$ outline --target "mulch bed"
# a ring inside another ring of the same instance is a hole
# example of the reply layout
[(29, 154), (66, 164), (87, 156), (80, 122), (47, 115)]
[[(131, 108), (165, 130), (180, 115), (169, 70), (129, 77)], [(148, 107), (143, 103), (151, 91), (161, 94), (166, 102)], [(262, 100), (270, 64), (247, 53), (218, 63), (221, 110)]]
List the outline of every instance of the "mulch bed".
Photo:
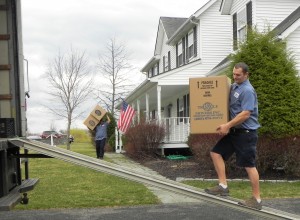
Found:
[[(178, 177), (187, 178), (195, 178), (214, 179), (218, 179), (215, 170), (211, 166), (203, 165), (199, 164), (192, 158), (184, 160), (170, 160), (166, 158), (157, 158), (149, 158), (141, 160), (138, 160), (138, 162), (147, 167), (170, 179), (174, 180)], [(298, 177), (290, 176), (286, 174), (282, 171), (278, 171), (274, 170), (260, 175), (260, 179), (267, 180), (292, 180), (299, 179)], [(241, 168), (237, 168), (233, 171), (227, 173), (227, 179), (243, 179), (248, 178), (245, 170)]]

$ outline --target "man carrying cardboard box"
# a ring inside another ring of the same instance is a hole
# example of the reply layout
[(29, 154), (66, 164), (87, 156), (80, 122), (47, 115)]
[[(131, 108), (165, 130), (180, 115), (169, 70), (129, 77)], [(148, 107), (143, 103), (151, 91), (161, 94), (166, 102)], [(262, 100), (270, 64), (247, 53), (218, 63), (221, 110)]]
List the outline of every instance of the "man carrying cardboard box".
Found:
[(106, 115), (107, 119), (107, 121), (106, 121), (102, 118), (97, 126), (96, 125), (95, 131), (96, 131), (95, 135), (96, 153), (98, 159), (103, 159), (104, 155), (104, 148), (106, 143), (107, 135), (107, 128), (111, 120), (110, 119), (108, 115)]
[(224, 135), (219, 142), (215, 145), (210, 154), (219, 180), (219, 185), (204, 191), (210, 194), (225, 196), (229, 194), (229, 190), (227, 184), (225, 170), (225, 165), (224, 161), (228, 160), (235, 152), (236, 154), (236, 162), (239, 167), (244, 167), (248, 175), (252, 188), (252, 198), (238, 204), (261, 210), (262, 208), (262, 204), (260, 196), (259, 183), (259, 175), (255, 165), (256, 145), (258, 139), (257, 130), (260, 126), (258, 122), (258, 104), (256, 92), (249, 81), (249, 73), (248, 66), (244, 63), (238, 63), (234, 66), (233, 73), (234, 82), (231, 87), (230, 96), (230, 104), (229, 108), (230, 114), (230, 121), (220, 125), (216, 128), (219, 134)]

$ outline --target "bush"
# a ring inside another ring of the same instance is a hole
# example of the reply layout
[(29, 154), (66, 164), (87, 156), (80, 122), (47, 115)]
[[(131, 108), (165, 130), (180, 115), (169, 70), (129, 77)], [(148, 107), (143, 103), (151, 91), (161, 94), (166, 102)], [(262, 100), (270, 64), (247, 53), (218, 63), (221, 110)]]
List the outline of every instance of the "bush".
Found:
[[(259, 137), (257, 145), (257, 168), (261, 176), (262, 175), (272, 172), (276, 173), (278, 169), (283, 170), (283, 172), (291, 177), (300, 177), (300, 160), (299, 162), (300, 154), (300, 136), (293, 136), (275, 139), (272, 137), (265, 135)], [(214, 169), (212, 161), (210, 157), (210, 150), (217, 142), (220, 138), (220, 136), (216, 134), (195, 134), (189, 136), (188, 143), (195, 159), (199, 164), (206, 169)], [(240, 169), (240, 168), (236, 166), (236, 160), (235, 155), (225, 162), (227, 175), (236, 174), (241, 175), (245, 175), (244, 169)]]
[(273, 171), (278, 169), (283, 171), (288, 175), (300, 177), (300, 160), (299, 162), (300, 154), (300, 136), (293, 136), (275, 139), (269, 136), (263, 136), (259, 138), (257, 146), (257, 167), (260, 173), (265, 173), (269, 171)]
[(125, 137), (123, 142), (126, 153), (127, 154), (131, 157), (135, 158), (136, 159), (141, 159), (155, 157), (156, 155), (157, 149), (159, 145), (163, 140), (165, 136), (165, 131), (164, 127), (160, 126), (155, 123), (141, 123), (135, 126), (131, 127), (130, 127), (124, 135)]
[(285, 42), (277, 39), (273, 33), (268, 31), (264, 33), (260, 33), (254, 29), (247, 32), (247, 40), (242, 44), (237, 52), (231, 56), (231, 64), (229, 69), (228, 76), (232, 78), (232, 70), (235, 64), (239, 62), (244, 62), (248, 64), (251, 73), (250, 80), (258, 95), (259, 120), (261, 127), (259, 130), (259, 134), (272, 136), (274, 138), (283, 137), (287, 137), (300, 134), (300, 107), (299, 103), (300, 97), (300, 85), (298, 73), (296, 68), (296, 64), (293, 58), (291, 51), (287, 50)]

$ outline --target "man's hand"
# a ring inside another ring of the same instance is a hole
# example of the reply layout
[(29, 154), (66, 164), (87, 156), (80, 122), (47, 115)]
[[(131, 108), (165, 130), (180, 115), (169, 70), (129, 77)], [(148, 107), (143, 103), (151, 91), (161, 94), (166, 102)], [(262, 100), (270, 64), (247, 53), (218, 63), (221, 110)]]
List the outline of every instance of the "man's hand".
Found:
[(229, 133), (230, 127), (228, 124), (220, 124), (222, 125), (218, 126), (216, 130), (217, 130), (220, 135), (225, 135)]

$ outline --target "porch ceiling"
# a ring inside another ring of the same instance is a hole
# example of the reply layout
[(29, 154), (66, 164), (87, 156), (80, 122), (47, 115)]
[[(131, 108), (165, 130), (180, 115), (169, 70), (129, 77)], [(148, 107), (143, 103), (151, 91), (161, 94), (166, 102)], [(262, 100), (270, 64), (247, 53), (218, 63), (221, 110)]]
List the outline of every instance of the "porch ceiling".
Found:
[[(189, 89), (189, 85), (162, 85), (161, 88), (161, 101), (162, 103), (169, 102), (171, 103), (171, 101), (178, 97), (183, 91), (187, 91)], [(146, 92), (149, 94), (149, 105), (151, 111), (154, 107), (156, 110), (157, 106), (157, 87), (155, 86)], [(140, 101), (140, 108), (141, 110), (145, 110), (146, 108), (146, 94), (141, 94), (139, 99)], [(164, 107), (164, 105), (161, 106)]]

